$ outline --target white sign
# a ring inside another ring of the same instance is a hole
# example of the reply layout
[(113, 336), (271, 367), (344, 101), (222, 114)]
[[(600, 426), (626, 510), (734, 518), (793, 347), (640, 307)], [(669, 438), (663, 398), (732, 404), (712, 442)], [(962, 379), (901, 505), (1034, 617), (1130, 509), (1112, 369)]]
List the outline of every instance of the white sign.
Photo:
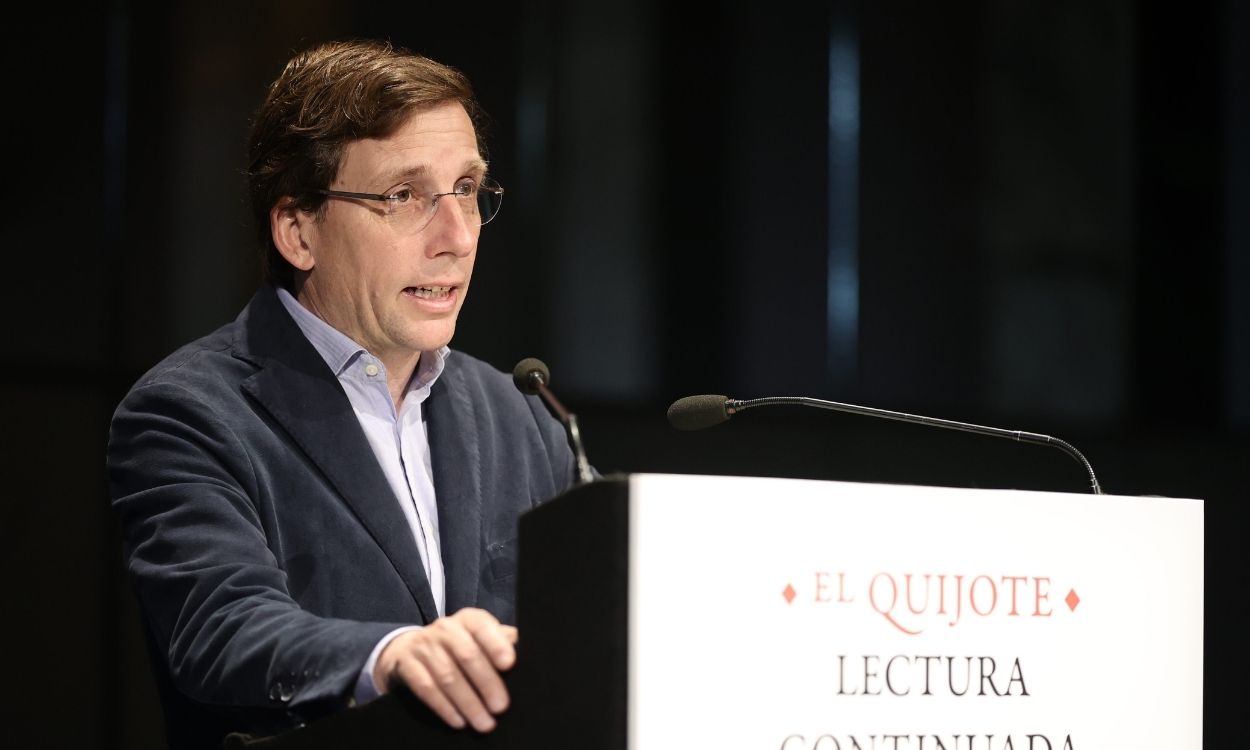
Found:
[(1204, 509), (1196, 500), (860, 484), (734, 477), (636, 475), (631, 478), (629, 746), (635, 750), (691, 747), (790, 750), (1024, 750), (1199, 749), (1202, 743)]

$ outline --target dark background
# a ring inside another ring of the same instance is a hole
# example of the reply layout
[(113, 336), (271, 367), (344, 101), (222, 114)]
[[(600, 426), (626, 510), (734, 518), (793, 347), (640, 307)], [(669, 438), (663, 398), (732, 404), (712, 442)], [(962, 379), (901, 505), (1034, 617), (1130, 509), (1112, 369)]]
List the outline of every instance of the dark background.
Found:
[[(556, 390), (580, 418), (591, 459), (600, 470), (718, 473), (1084, 492), (1084, 471), (1058, 451), (813, 410), (755, 411), (707, 433), (673, 433), (662, 416), (671, 400), (692, 393), (816, 396), (1059, 435), (1087, 454), (1107, 492), (1205, 498), (1207, 519), (1206, 739), (1211, 748), (1230, 744), (1245, 705), (1241, 674), (1247, 568), (1242, 559), (1250, 418), (1250, 60), (1250, 9), (1234, 0), (1182, 4), (1117, 0), (958, 3), (686, 4), (654, 2), (350, 3), (344, 1), (154, 4), (112, 2), (87, 13), (43, 3), (5, 34), (3, 246), (6, 272), (0, 399), (5, 485), (2, 521), (6, 735), (43, 734), (34, 747), (157, 748), (161, 726), (108, 505), (102, 459), (111, 411), (135, 378), (173, 348), (232, 319), (259, 282), (241, 175), (249, 115), (291, 52), (315, 42), (352, 36), (386, 37), (467, 71), (492, 116), (492, 168), (509, 192), (499, 219), (484, 230), (471, 296), (455, 344), (507, 370), (522, 356), (541, 356), (552, 368)], [(1167, 601), (1143, 604), (1142, 618), (1166, 616)]]

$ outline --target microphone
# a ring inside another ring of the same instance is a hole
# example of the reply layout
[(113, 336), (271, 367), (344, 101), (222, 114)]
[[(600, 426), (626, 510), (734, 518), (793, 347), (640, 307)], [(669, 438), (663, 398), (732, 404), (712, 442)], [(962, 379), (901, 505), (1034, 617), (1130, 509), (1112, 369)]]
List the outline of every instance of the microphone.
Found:
[(535, 358), (524, 358), (514, 367), (513, 374), (514, 385), (523, 393), (531, 395), (539, 395), (565, 426), (570, 445), (574, 452), (577, 464), (578, 484), (584, 484), (593, 481), (594, 477), (585, 453), (576, 416), (567, 410), (549, 389), (550, 371), (542, 361)]
[(772, 405), (802, 405), (935, 427), (939, 427), (1040, 445), (1048, 445), (1063, 451), (1083, 465), (1089, 475), (1093, 494), (1103, 494), (1090, 462), (1073, 446), (1062, 439), (1037, 433), (984, 426), (875, 408), (804, 397), (770, 397), (747, 400), (735, 400), (722, 395), (697, 395), (679, 399), (670, 406), (667, 413), (670, 424), (679, 430), (695, 430), (707, 428), (726, 421), (733, 415), (748, 408)]

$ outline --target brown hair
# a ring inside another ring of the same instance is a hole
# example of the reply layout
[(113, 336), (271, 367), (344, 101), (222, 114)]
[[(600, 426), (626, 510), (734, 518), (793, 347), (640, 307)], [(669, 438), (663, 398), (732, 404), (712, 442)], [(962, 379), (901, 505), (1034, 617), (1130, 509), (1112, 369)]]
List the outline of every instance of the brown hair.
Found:
[(326, 198), (310, 191), (328, 187), (338, 171), (345, 145), (361, 138), (382, 138), (394, 133), (413, 112), (451, 101), (460, 102), (473, 122), (483, 156), (482, 114), (466, 77), (457, 70), (381, 41), (328, 42), (295, 55), (270, 87), (264, 101), (255, 114), (250, 138), (248, 180), (251, 206), (264, 259), (265, 278), (272, 284), (292, 289), (294, 270), (274, 247), (270, 228), (269, 211), (279, 201), (290, 196), (301, 210), (319, 211)]

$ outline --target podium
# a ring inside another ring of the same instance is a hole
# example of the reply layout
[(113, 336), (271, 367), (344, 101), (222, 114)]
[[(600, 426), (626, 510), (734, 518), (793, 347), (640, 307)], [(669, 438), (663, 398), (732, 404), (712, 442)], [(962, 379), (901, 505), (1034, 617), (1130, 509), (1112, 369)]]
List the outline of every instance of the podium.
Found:
[(491, 735), (451, 730), (409, 696), (390, 696), (279, 737), (239, 747), (641, 748), (700, 747), (800, 750), (1033, 750), (1202, 747), (1204, 511), (1200, 500), (864, 484), (757, 478), (640, 474), (583, 485), (521, 517), (518, 587), (518, 664), (505, 678), (514, 703)]

